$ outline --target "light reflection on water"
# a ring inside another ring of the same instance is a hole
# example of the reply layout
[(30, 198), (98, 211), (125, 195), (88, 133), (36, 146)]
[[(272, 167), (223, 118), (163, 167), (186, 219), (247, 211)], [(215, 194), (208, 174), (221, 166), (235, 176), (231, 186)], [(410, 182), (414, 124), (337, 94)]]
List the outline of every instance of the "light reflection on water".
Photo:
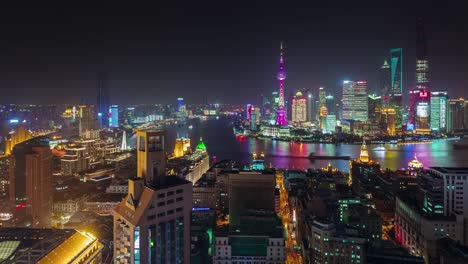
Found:
[[(248, 162), (252, 153), (265, 153), (267, 161), (276, 167), (301, 169), (326, 167), (329, 162), (340, 170), (348, 171), (350, 161), (342, 160), (319, 160), (312, 163), (306, 158), (292, 158), (298, 156), (307, 157), (312, 151), (317, 155), (348, 155), (356, 159), (359, 155), (361, 145), (346, 145), (297, 143), (265, 139), (246, 138), (242, 141), (237, 140), (234, 135), (227, 119), (222, 118), (218, 120), (208, 120), (203, 122), (194, 120), (189, 122), (193, 125), (193, 129), (189, 130), (184, 127), (174, 126), (168, 128), (168, 145), (172, 146), (176, 135), (190, 137), (194, 146), (202, 135), (211, 156), (215, 155), (217, 160), (226, 159), (232, 159), (242, 162)], [(430, 144), (398, 145), (369, 145), (369, 154), (372, 159), (381, 163), (382, 167), (392, 169), (405, 168), (415, 155), (426, 167), (433, 166), (468, 166), (468, 150), (453, 150), (453, 140), (437, 140)], [(381, 150), (383, 146), (386, 150)]]

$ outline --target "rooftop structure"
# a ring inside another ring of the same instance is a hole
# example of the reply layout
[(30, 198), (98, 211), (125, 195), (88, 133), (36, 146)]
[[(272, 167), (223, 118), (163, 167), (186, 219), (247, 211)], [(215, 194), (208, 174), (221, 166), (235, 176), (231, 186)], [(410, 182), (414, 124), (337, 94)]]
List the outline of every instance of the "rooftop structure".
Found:
[(68, 229), (64, 230), (56, 229), (41, 229), (19, 228), (2, 228), (0, 231), (0, 264), (4, 261), (8, 263), (101, 263), (101, 258), (102, 244), (91, 234)]

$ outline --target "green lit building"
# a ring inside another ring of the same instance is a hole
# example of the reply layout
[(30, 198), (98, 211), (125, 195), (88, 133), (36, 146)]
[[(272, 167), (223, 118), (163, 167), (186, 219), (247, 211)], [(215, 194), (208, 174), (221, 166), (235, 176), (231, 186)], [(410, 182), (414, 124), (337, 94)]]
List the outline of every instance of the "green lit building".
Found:
[(430, 105), (430, 124), (431, 130), (436, 132), (443, 133), (447, 132), (447, 94), (446, 90), (441, 92), (431, 92)]

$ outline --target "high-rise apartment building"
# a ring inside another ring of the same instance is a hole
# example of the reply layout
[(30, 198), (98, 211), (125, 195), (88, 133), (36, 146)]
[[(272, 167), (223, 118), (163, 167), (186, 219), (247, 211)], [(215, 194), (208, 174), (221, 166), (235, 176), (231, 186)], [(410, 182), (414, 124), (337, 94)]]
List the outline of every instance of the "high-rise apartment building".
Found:
[(10, 159), (10, 203), (12, 207), (13, 215), (13, 225), (20, 227), (49, 227), (52, 207), (52, 179), (53, 157), (49, 145), (49, 141), (47, 137), (36, 137), (16, 145), (13, 150)]
[(116, 208), (114, 214), (114, 263), (190, 263), (190, 222), (192, 207), (192, 183), (174, 176), (166, 176), (166, 157), (164, 147), (164, 139), (165, 135), (164, 131), (146, 130), (139, 130), (137, 134), (137, 177), (129, 180), (129, 193)]
[(430, 105), (430, 123), (432, 131), (436, 131), (442, 133), (446, 132), (447, 126), (447, 91), (438, 91), (436, 92), (431, 92)]
[(400, 48), (395, 48), (390, 50), (390, 56), (391, 84), (391, 93), (397, 93), (401, 94), (403, 91), (403, 84), (402, 80), (403, 80), (402, 76), (403, 72), (403, 58), (402, 49)]
[(307, 122), (307, 104), (306, 97), (299, 91), (298, 91), (292, 100), (292, 122), (297, 123)]
[[(76, 114), (79, 119), (79, 133), (80, 137), (87, 137), (90, 133), (93, 134), (92, 131), (97, 131), (99, 127), (98, 124), (98, 115), (96, 112), (96, 107), (92, 105), (82, 105), (78, 107), (77, 112)], [(108, 109), (107, 109), (106, 114), (107, 116), (108, 110)]]
[(368, 119), (368, 110), (367, 87), (367, 81), (343, 81), (343, 98), (342, 115), (342, 119), (348, 120), (367, 121)]

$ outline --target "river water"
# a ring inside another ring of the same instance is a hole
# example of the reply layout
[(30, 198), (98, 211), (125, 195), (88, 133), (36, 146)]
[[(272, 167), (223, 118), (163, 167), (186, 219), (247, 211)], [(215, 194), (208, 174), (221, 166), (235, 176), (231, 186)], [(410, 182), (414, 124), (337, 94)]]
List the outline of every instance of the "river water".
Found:
[[(168, 147), (172, 146), (176, 137), (189, 137), (194, 147), (202, 136), (211, 157), (215, 156), (218, 161), (222, 159), (231, 159), (247, 163), (251, 157), (251, 153), (264, 153), (266, 157), (266, 162), (275, 167), (296, 169), (319, 168), (325, 167), (329, 161), (323, 160), (312, 162), (306, 158), (311, 151), (318, 155), (348, 155), (352, 158), (358, 158), (360, 150), (360, 145), (340, 144), (341, 145), (327, 144), (303, 143), (288, 142), (268, 139), (247, 138), (243, 140), (237, 140), (226, 116), (218, 119), (211, 119), (204, 121), (193, 119), (185, 125), (175, 125), (167, 128), (168, 133), (167, 142)], [(468, 150), (453, 150), (454, 140), (447, 140), (436, 140), (429, 144), (398, 145), (394, 144), (378, 145), (368, 145), (370, 158), (379, 162), (383, 168), (398, 169), (407, 167), (408, 162), (417, 157), (426, 167), (435, 166), (468, 166)], [(331, 160), (332, 165), (343, 171), (349, 171), (349, 161), (343, 160)], [(187, 128), (190, 123), (194, 127), (191, 129)], [(293, 157), (301, 156), (305, 158), (293, 158)]]

